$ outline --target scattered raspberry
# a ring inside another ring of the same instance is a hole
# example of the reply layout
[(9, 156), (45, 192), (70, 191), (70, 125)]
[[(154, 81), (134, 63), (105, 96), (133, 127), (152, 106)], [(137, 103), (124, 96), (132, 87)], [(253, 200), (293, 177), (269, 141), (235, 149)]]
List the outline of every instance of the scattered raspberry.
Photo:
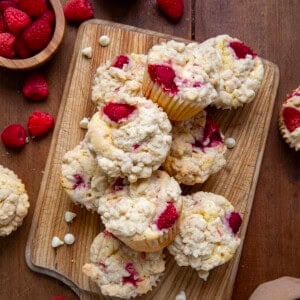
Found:
[(159, 217), (157, 221), (156, 220), (156, 224), (159, 230), (171, 228), (175, 223), (179, 216), (178, 212), (177, 212), (176, 208), (173, 203), (169, 202), (166, 208)]
[(86, 184), (83, 178), (80, 174), (75, 174), (74, 176), (75, 182), (73, 186), (74, 191), (75, 189), (79, 189), (88, 187), (88, 184)]
[(178, 92), (178, 88), (174, 80), (176, 76), (175, 72), (172, 67), (165, 65), (149, 65), (148, 68), (148, 72), (152, 81), (156, 83), (162, 87), (164, 91), (168, 93), (175, 94)]
[(122, 190), (124, 186), (123, 178), (119, 177), (113, 182), (113, 183), (110, 188), (112, 192), (116, 192)]
[(234, 42), (230, 42), (229, 46), (233, 49), (236, 55), (239, 59), (244, 59), (248, 54), (252, 56), (252, 58), (254, 58), (258, 55), (254, 53), (252, 49), (243, 43), (241, 42), (236, 41)]
[(13, 148), (21, 147), (25, 145), (27, 136), (26, 132), (23, 126), (19, 124), (12, 124), (7, 127), (2, 131), (1, 136), (2, 141), (5, 146)]
[(0, 12), (3, 13), (4, 13), (5, 10), (9, 7), (19, 8), (18, 2), (15, 0), (0, 0)]
[(126, 119), (136, 108), (133, 106), (126, 104), (110, 102), (104, 107), (103, 108), (103, 113), (108, 116), (111, 120), (118, 123), (124, 119)]
[(184, 4), (183, 0), (156, 0), (157, 4), (161, 10), (165, 13), (165, 15), (174, 20), (176, 20), (180, 19), (183, 14), (184, 8)]
[(295, 130), (300, 127), (300, 110), (290, 107), (285, 107), (282, 113), (284, 123), (289, 132), (293, 132)]
[(23, 40), (22, 39), (18, 39), (17, 42), (16, 46), (17, 48), (17, 54), (19, 57), (24, 59), (29, 57), (32, 56), (32, 53), (28, 50), (24, 44)]
[(24, 12), (18, 9), (11, 7), (10, 7), (5, 10), (4, 15), (4, 19), (6, 23), (8, 29), (13, 35), (17, 36), (27, 27), (31, 24), (31, 20), (29, 16)]
[(138, 144), (134, 144), (133, 147), (134, 150), (136, 150), (141, 146)]
[(8, 58), (14, 58), (14, 57), (16, 53), (16, 39), (12, 34), (8, 33), (0, 33), (0, 56), (2, 56)]
[(40, 16), (48, 9), (47, 2), (46, 0), (19, 0), (19, 4), (20, 8), (30, 16), (33, 17), (38, 17)]
[(80, 22), (93, 18), (94, 14), (94, 11), (91, 2), (88, 0), (69, 0), (64, 7), (64, 13), (66, 20), (67, 20), (71, 22)]
[(242, 219), (238, 212), (232, 212), (229, 217), (228, 220), (229, 225), (235, 235), (237, 233), (242, 223)]
[(34, 101), (40, 101), (46, 99), (48, 95), (48, 85), (45, 78), (42, 74), (38, 73), (33, 73), (26, 78), (25, 83), (22, 90), (23, 95), (27, 98)]
[(51, 39), (52, 35), (52, 29), (50, 24), (44, 20), (39, 20), (38, 18), (38, 20), (32, 23), (24, 32), (22, 37), (27, 48), (33, 52), (37, 52), (43, 49), (47, 46)]
[(130, 275), (122, 278), (122, 283), (125, 284), (131, 284), (135, 287), (137, 287), (137, 283), (142, 281), (142, 280), (140, 277), (139, 279), (139, 275), (134, 266), (132, 263), (127, 263), (125, 267), (125, 269)]
[(6, 32), (6, 26), (3, 18), (1, 14), (0, 16), (0, 33)]
[(120, 56), (117, 56), (115, 61), (112, 65), (112, 67), (114, 67), (122, 69), (124, 66), (125, 65), (129, 63), (129, 59), (128, 57), (123, 55), (118, 55)]
[(52, 26), (54, 25), (55, 19), (55, 15), (53, 11), (52, 10), (48, 10), (38, 19), (41, 20), (42, 20), (46, 22)]
[(47, 133), (54, 125), (54, 120), (53, 116), (48, 113), (45, 112), (35, 111), (29, 117), (27, 125), (28, 129), (29, 132), (31, 136), (38, 137), (43, 135)]
[(220, 132), (218, 127), (216, 123), (212, 120), (212, 118), (208, 116), (206, 120), (206, 122), (204, 132), (203, 142), (208, 141), (209, 139), (209, 143), (206, 145), (204, 146), (209, 147), (213, 147), (223, 143), (223, 139)]

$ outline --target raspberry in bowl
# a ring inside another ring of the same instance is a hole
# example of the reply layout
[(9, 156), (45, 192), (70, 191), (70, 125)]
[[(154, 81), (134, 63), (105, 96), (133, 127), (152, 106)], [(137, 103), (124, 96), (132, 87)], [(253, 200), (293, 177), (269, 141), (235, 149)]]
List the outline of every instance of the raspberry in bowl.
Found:
[(15, 7), (9, 7), (4, 10), (3, 14), (4, 26), (3, 30), (6, 32), (0, 32), (0, 66), (10, 69), (17, 70), (24, 70), (36, 68), (49, 60), (55, 53), (62, 41), (65, 27), (65, 20), (63, 10), (59, 0), (40, 0), (36, 1), (20, 0)]

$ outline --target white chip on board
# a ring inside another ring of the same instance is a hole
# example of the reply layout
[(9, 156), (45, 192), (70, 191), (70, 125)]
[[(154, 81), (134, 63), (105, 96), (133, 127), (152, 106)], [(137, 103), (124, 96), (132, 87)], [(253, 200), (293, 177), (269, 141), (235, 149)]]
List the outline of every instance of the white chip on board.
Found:
[(82, 50), (82, 55), (88, 58), (91, 58), (92, 56), (92, 47), (87, 47), (83, 49)]
[(76, 217), (76, 213), (70, 212), (71, 211), (66, 211), (65, 214), (64, 218), (67, 223), (72, 222), (72, 220)]
[(69, 233), (67, 233), (64, 237), (64, 242), (68, 245), (72, 245), (74, 243), (75, 239), (74, 235)]
[(186, 300), (186, 295), (184, 291), (182, 291), (176, 296), (175, 300)]
[(53, 248), (56, 248), (63, 245), (65, 243), (56, 236), (54, 236), (52, 240), (51, 244)]
[(89, 118), (85, 117), (80, 121), (80, 128), (85, 129), (89, 128), (88, 127), (89, 122)]
[(236, 145), (236, 140), (234, 138), (230, 137), (228, 138), (226, 138), (225, 141), (225, 145), (226, 145), (228, 149), (234, 148)]
[(104, 47), (108, 46), (110, 42), (110, 38), (106, 35), (102, 35), (99, 39), (99, 44), (103, 47)]

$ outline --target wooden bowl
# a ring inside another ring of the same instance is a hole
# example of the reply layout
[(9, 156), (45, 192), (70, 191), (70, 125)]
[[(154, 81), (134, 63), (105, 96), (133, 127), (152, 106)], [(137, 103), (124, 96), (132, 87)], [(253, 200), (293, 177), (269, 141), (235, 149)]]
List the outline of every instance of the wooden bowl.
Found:
[(55, 17), (55, 29), (52, 38), (47, 47), (42, 50), (34, 56), (24, 59), (10, 59), (0, 56), (0, 66), (3, 67), (14, 70), (26, 70), (35, 68), (43, 64), (49, 60), (54, 54), (57, 50), (62, 41), (64, 33), (65, 27), (65, 19), (62, 6), (59, 0), (49, 0), (50, 3), (54, 11)]

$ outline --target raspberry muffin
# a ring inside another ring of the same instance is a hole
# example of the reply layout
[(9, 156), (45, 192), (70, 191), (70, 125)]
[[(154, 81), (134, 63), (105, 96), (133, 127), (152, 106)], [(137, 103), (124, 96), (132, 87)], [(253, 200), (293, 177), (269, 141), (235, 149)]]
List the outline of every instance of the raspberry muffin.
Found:
[(18, 227), (22, 225), (23, 220), (27, 214), (29, 206), (30, 206), (24, 184), (22, 182), (14, 172), (0, 165), (0, 236), (7, 236)]
[(148, 54), (147, 65), (144, 76), (143, 85), (142, 87), (144, 96), (152, 100), (162, 107), (172, 121), (179, 121), (189, 119), (210, 104), (216, 99), (217, 93), (209, 80), (209, 77), (202, 66), (203, 62), (198, 54), (198, 50), (199, 44), (195, 43), (186, 44), (177, 42), (171, 40), (166, 43), (162, 43), (151, 48)]
[(188, 185), (193, 185), (197, 183), (202, 183), (207, 180), (210, 175), (219, 171), (226, 163), (224, 156), (227, 148), (224, 144), (224, 138), (215, 122), (207, 115), (206, 111), (202, 111), (193, 118), (186, 121), (176, 123), (173, 127), (173, 140), (170, 152), (163, 165), (163, 168), (180, 183)]
[(174, 257), (179, 266), (190, 266), (196, 270), (200, 278), (206, 280), (210, 270), (229, 261), (233, 257), (240, 242), (237, 233), (241, 224), (242, 220), (239, 214), (235, 212), (233, 206), (224, 197), (212, 193), (202, 192), (198, 192), (194, 194), (182, 197), (183, 207), (180, 222), (180, 230), (174, 241), (168, 248), (170, 252)]
[(145, 294), (150, 291), (156, 286), (165, 269), (165, 263), (162, 251), (152, 253), (138, 252), (131, 249), (124, 244), (107, 231), (104, 231), (95, 238), (92, 244), (90, 252), (90, 263), (83, 265), (83, 272), (86, 275), (99, 286), (102, 294), (106, 296), (117, 297), (124, 299), (128, 299), (140, 295)]
[(171, 125), (166, 114), (151, 101), (141, 97), (131, 97), (122, 93), (118, 98), (108, 103), (98, 112), (94, 115), (89, 123), (86, 139), (89, 148), (96, 156), (97, 161), (102, 170), (111, 177), (128, 177), (129, 182), (134, 182), (139, 178), (145, 178), (150, 177), (153, 171), (159, 168), (165, 159), (169, 151), (171, 144)]
[(281, 134), (290, 147), (298, 151), (300, 150), (300, 87), (299, 87), (291, 93), (283, 104), (280, 112), (279, 125)]
[(62, 173), (61, 182), (62, 186), (74, 203), (84, 206), (89, 210), (97, 211), (99, 198), (103, 195), (105, 191), (114, 180), (106, 175), (98, 165), (96, 160), (88, 149), (85, 142), (82, 142), (64, 155), (62, 163)]
[[(218, 89), (218, 98), (212, 103), (218, 108), (227, 109), (236, 108), (253, 101), (260, 87), (264, 73), (264, 69), (262, 61), (253, 51), (253, 50), (239, 40), (226, 35), (221, 35), (210, 39), (201, 44), (201, 47), (213, 47), (218, 53), (214, 62), (215, 65), (219, 65), (219, 84), (214, 86)], [(205, 52), (201, 52), (205, 55)]]
[(178, 220), (181, 210), (181, 190), (178, 183), (164, 171), (155, 171), (150, 178), (138, 180), (136, 183), (132, 183), (126, 187), (124, 191), (120, 190), (120, 182), (117, 193), (114, 189), (109, 193), (100, 198), (98, 211), (107, 230), (111, 232), (118, 238), (134, 250), (139, 251), (152, 252), (157, 251), (171, 243), (174, 239), (178, 229)]
[(134, 96), (142, 96), (141, 90), (142, 82), (147, 58), (146, 55), (133, 53), (129, 55), (119, 55), (111, 61), (110, 60), (98, 67), (94, 80), (92, 88), (92, 101), (99, 107), (103, 106), (114, 98), (116, 93), (125, 93)]

